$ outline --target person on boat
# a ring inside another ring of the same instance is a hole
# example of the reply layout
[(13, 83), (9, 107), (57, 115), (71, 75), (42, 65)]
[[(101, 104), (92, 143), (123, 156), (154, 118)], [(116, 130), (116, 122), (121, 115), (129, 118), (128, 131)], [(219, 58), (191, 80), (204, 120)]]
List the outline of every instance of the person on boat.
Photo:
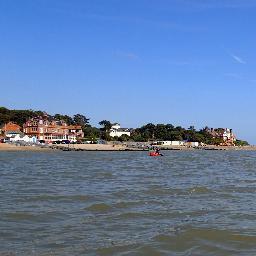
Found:
[(159, 155), (160, 155), (160, 148), (157, 147), (155, 150), (155, 153)]

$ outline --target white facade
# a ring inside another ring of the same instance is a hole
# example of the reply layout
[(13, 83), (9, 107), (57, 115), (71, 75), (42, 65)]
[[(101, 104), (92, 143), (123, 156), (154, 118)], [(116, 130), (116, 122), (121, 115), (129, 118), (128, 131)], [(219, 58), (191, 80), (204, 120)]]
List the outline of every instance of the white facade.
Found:
[(70, 140), (72, 142), (76, 142), (77, 141), (75, 133), (74, 135), (69, 134), (71, 135), (68, 135), (68, 140)]
[(197, 147), (199, 146), (199, 142), (193, 142), (177, 141), (157, 141), (156, 143), (157, 145), (168, 146), (186, 146)]
[(10, 141), (13, 142), (22, 142), (31, 143), (35, 143), (37, 142), (37, 138), (35, 136), (31, 137), (27, 136), (29, 135), (22, 136), (19, 134), (15, 135), (15, 136), (10, 138)]
[(123, 135), (126, 135), (130, 137), (131, 133), (128, 131), (122, 131), (114, 130), (110, 130), (109, 136), (110, 135), (112, 137), (117, 137), (115, 136), (120, 137)]
[(224, 131), (223, 136), (223, 140), (226, 141), (231, 139), (232, 137), (234, 141), (236, 140), (234, 134), (233, 134), (231, 129), (226, 128)]
[(113, 124), (111, 127), (111, 129), (113, 129), (117, 130), (121, 128), (120, 124), (116, 123), (117, 124)]
[(157, 143), (158, 145), (169, 146), (183, 146), (184, 145), (184, 141), (158, 141)]
[(17, 135), (20, 135), (20, 133), (16, 132), (8, 132), (4, 135), (6, 136), (4, 137), (11, 138)]
[(111, 127), (109, 135), (112, 137), (121, 137), (122, 135), (126, 135), (130, 137), (131, 133), (129, 129), (127, 128), (120, 128), (122, 127), (118, 124), (113, 124), (115, 125), (111, 125), (113, 126)]
[(186, 144), (188, 145), (186, 146), (197, 147), (199, 146), (199, 142), (187, 142)]

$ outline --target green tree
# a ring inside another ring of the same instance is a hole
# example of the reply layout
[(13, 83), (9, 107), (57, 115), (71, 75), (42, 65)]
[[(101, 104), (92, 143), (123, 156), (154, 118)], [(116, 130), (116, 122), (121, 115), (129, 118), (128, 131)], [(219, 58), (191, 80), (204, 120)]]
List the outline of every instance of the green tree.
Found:
[(235, 143), (236, 146), (249, 146), (249, 143), (246, 141), (240, 140), (236, 140)]
[(142, 136), (144, 139), (144, 141), (154, 140), (155, 138), (155, 132), (156, 126), (154, 125), (155, 124), (150, 123), (146, 124), (147, 125), (141, 127), (140, 130), (140, 132)]
[(210, 127), (209, 129), (207, 126), (205, 127), (200, 130), (199, 131), (198, 133), (202, 135), (203, 141), (201, 141), (205, 144), (212, 145), (215, 143), (214, 140), (213, 136), (211, 135), (209, 131), (210, 131)]
[(90, 126), (92, 125), (88, 125), (83, 128), (84, 136), (85, 138), (89, 138), (87, 139), (89, 140), (93, 139), (94, 141), (98, 138), (100, 137), (100, 130), (98, 128), (94, 127)]
[(130, 137), (128, 135), (125, 134), (121, 135), (119, 138), (118, 136), (118, 141), (123, 142), (129, 141)]
[(108, 134), (110, 133), (102, 131), (101, 134), (101, 138), (102, 140), (111, 141), (112, 139), (112, 137)]
[(102, 130), (106, 132), (109, 132), (110, 128), (111, 130), (112, 124), (111, 122), (106, 120), (103, 120), (99, 122), (99, 125), (103, 126)]
[(84, 115), (80, 114), (75, 114), (73, 118), (74, 124), (79, 125), (83, 127), (89, 124), (89, 120), (91, 119), (85, 117)]
[(221, 145), (219, 144), (223, 143), (223, 139), (219, 138), (213, 138), (212, 143), (214, 145)]
[(133, 129), (131, 133), (130, 139), (136, 142), (141, 142), (145, 141), (143, 137), (142, 136), (141, 131), (140, 133), (140, 128), (136, 128), (138, 129)]
[(181, 141), (183, 140), (182, 133), (180, 131), (174, 130), (175, 131), (170, 131), (168, 134), (167, 140), (174, 141)]
[(112, 126), (112, 123), (111, 122), (106, 120), (103, 120), (99, 122), (99, 125), (103, 126), (102, 127), (101, 129), (100, 127), (101, 133), (101, 139), (109, 141), (113, 140), (112, 139), (112, 138), (109, 134), (110, 130)]
[(168, 133), (166, 126), (167, 125), (162, 124), (158, 124), (155, 126), (155, 130), (154, 135), (156, 139), (161, 140), (166, 140), (167, 136), (167, 131)]
[(196, 131), (196, 130), (194, 126), (191, 126), (187, 129), (194, 132)]
[(174, 126), (171, 124), (166, 124), (166, 127), (165, 125), (167, 132), (172, 131), (174, 130)]
[(73, 118), (67, 115), (55, 114), (53, 118), (56, 120), (62, 120), (68, 124), (69, 125), (75, 124), (74, 123)]

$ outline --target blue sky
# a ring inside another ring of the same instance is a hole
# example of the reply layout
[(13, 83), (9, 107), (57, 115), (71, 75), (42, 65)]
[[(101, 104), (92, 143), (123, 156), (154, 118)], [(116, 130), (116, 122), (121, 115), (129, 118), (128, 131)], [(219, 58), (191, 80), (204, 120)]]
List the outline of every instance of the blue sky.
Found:
[(44, 110), (51, 114), (58, 113), (76, 114), (81, 113), (90, 118), (93, 125), (104, 119), (120, 123), (126, 127), (137, 127), (149, 122), (158, 123), (170, 123), (187, 127), (194, 125), (197, 129), (204, 126), (233, 128), (239, 138), (245, 139), (256, 145), (256, 120), (254, 116), (256, 89), (255, 57), (256, 33), (256, 0), (96, 0), (27, 0), (23, 1), (17, 0), (8, 1), (0, 0), (0, 84), (1, 90), (0, 105), (13, 109), (27, 109)]

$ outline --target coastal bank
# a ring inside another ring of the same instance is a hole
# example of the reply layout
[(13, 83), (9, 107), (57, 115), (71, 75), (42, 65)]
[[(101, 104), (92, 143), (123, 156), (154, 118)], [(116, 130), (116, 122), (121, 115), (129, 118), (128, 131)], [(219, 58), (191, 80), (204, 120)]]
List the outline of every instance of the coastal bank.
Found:
[[(44, 145), (37, 145), (39, 144), (31, 145), (23, 145), (7, 143), (0, 143), (0, 151), (51, 151), (55, 150), (70, 151), (148, 151), (148, 147), (145, 145), (134, 146), (123, 144), (117, 144), (119, 145), (111, 144), (78, 144)], [(162, 150), (178, 150), (182, 151), (195, 150), (247, 150), (256, 151), (256, 146), (218, 146), (208, 145), (201, 147), (177, 146), (158, 146)]]

